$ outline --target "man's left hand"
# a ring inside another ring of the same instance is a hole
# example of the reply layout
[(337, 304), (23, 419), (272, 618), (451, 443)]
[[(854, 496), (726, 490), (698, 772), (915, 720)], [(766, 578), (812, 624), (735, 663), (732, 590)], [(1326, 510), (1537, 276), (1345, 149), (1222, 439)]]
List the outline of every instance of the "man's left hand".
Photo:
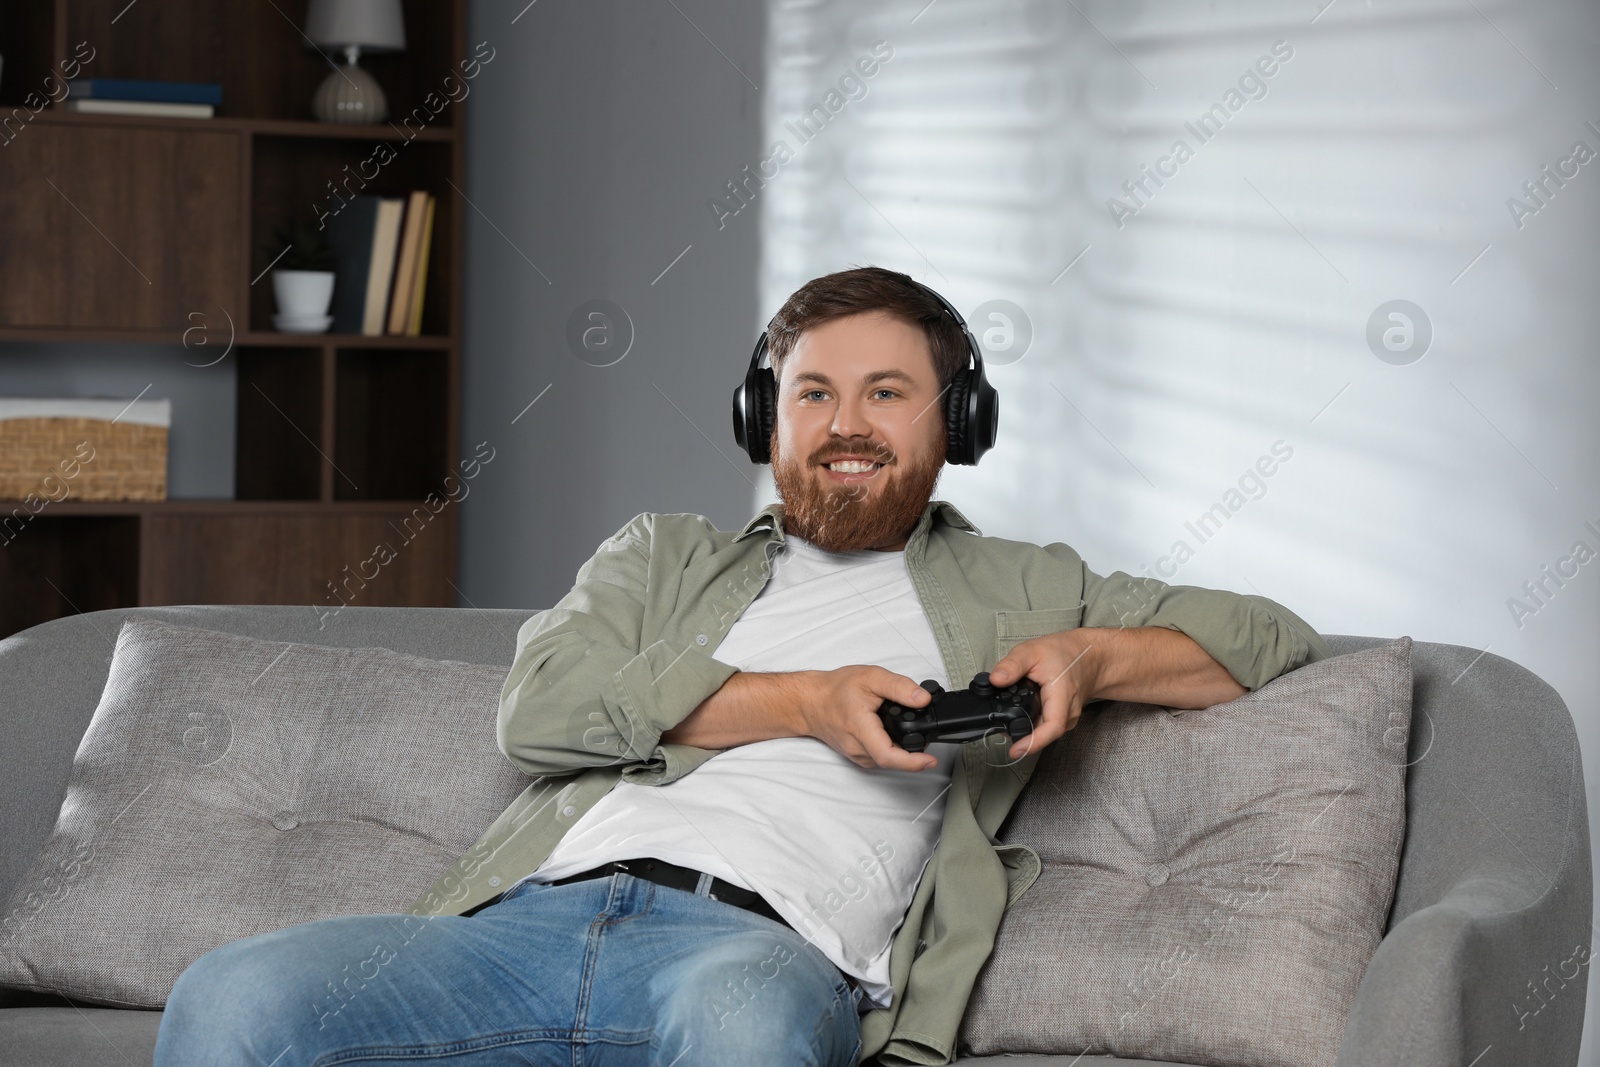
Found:
[(988, 673), (995, 686), (1009, 686), (1025, 676), (1039, 685), (1042, 705), (1041, 719), (1032, 733), (1016, 741), (1007, 752), (1010, 759), (1019, 759), (1052, 743), (1077, 725), (1085, 702), (1096, 699), (1102, 658), (1095, 652), (1094, 631), (1081, 628), (1054, 633), (1019, 643)]

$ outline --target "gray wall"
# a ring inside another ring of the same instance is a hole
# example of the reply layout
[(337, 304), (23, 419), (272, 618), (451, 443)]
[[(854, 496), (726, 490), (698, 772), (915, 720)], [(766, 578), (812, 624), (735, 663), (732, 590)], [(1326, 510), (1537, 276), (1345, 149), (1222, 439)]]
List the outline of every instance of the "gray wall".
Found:
[[(542, 608), (560, 598), (596, 545), (641, 511), (699, 513), (727, 528), (746, 521), (757, 471), (732, 443), (729, 402), (757, 333), (758, 220), (746, 211), (720, 229), (706, 201), (759, 155), (762, 5), (721, 0), (684, 0), (660, 4), (487, 0), (470, 8), (470, 43), (488, 42), (495, 54), (471, 85), (467, 130), (463, 455), (487, 440), (497, 451), (462, 505), (459, 582), (464, 606)], [(621, 307), (634, 328), (632, 345), (617, 363), (602, 348), (581, 361), (567, 341), (569, 318), (593, 299)]]

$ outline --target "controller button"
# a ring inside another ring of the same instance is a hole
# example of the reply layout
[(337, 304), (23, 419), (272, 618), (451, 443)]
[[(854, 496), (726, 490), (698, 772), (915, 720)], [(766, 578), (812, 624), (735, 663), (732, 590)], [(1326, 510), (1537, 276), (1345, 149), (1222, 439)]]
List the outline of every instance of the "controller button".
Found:
[(988, 672), (981, 672), (974, 676), (970, 687), (972, 692), (979, 695), (990, 695), (995, 691)]

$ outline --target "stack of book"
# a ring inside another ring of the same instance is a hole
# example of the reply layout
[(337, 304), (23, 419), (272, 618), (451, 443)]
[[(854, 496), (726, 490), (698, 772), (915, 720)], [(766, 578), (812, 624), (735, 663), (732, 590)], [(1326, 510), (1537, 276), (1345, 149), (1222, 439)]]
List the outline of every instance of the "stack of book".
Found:
[(143, 115), (188, 118), (211, 118), (221, 103), (222, 84), (170, 81), (155, 81), (99, 78), (70, 80), (67, 84), (69, 91), (65, 104), (67, 110), (86, 113)]
[(362, 196), (352, 198), (327, 221), (328, 240), (336, 257), (336, 276), (332, 308), (334, 332), (377, 336), (385, 334), (419, 336), (436, 199), (424, 190), (414, 190), (405, 198)]

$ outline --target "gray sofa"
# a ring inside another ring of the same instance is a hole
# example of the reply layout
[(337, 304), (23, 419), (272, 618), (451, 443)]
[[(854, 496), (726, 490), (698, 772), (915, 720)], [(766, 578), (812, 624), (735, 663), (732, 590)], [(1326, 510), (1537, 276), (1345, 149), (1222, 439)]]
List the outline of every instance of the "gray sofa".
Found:
[[(1460, 646), (1417, 642), (1413, 650), (1415, 689), (1404, 851), (1386, 936), (1367, 969), (1337, 1056), (1340, 1067), (1576, 1064), (1585, 1006), (1586, 970), (1556, 988), (1547, 969), (1590, 942), (1592, 890), (1585, 790), (1572, 717), (1556, 693), (1535, 675), (1508, 660)], [(102, 611), (46, 623), (0, 641), (0, 899), (8, 897), (48, 839), (67, 786), (73, 755), (101, 695), (120, 623), (130, 615), (262, 638), (349, 647), (378, 646), (426, 657), (509, 666), (525, 611), (347, 607), (321, 631), (310, 608), (185, 606)], [(150, 1062), (161, 1013), (96, 1007), (47, 995), (0, 989), (0, 1065), (124, 1065)], [(1336, 655), (1375, 647), (1385, 639), (1334, 635), (1327, 638)], [(1067, 1067), (1075, 1056), (1005, 1056), (1009, 1064)], [(1148, 1062), (1086, 1057), (1101, 1062)]]

